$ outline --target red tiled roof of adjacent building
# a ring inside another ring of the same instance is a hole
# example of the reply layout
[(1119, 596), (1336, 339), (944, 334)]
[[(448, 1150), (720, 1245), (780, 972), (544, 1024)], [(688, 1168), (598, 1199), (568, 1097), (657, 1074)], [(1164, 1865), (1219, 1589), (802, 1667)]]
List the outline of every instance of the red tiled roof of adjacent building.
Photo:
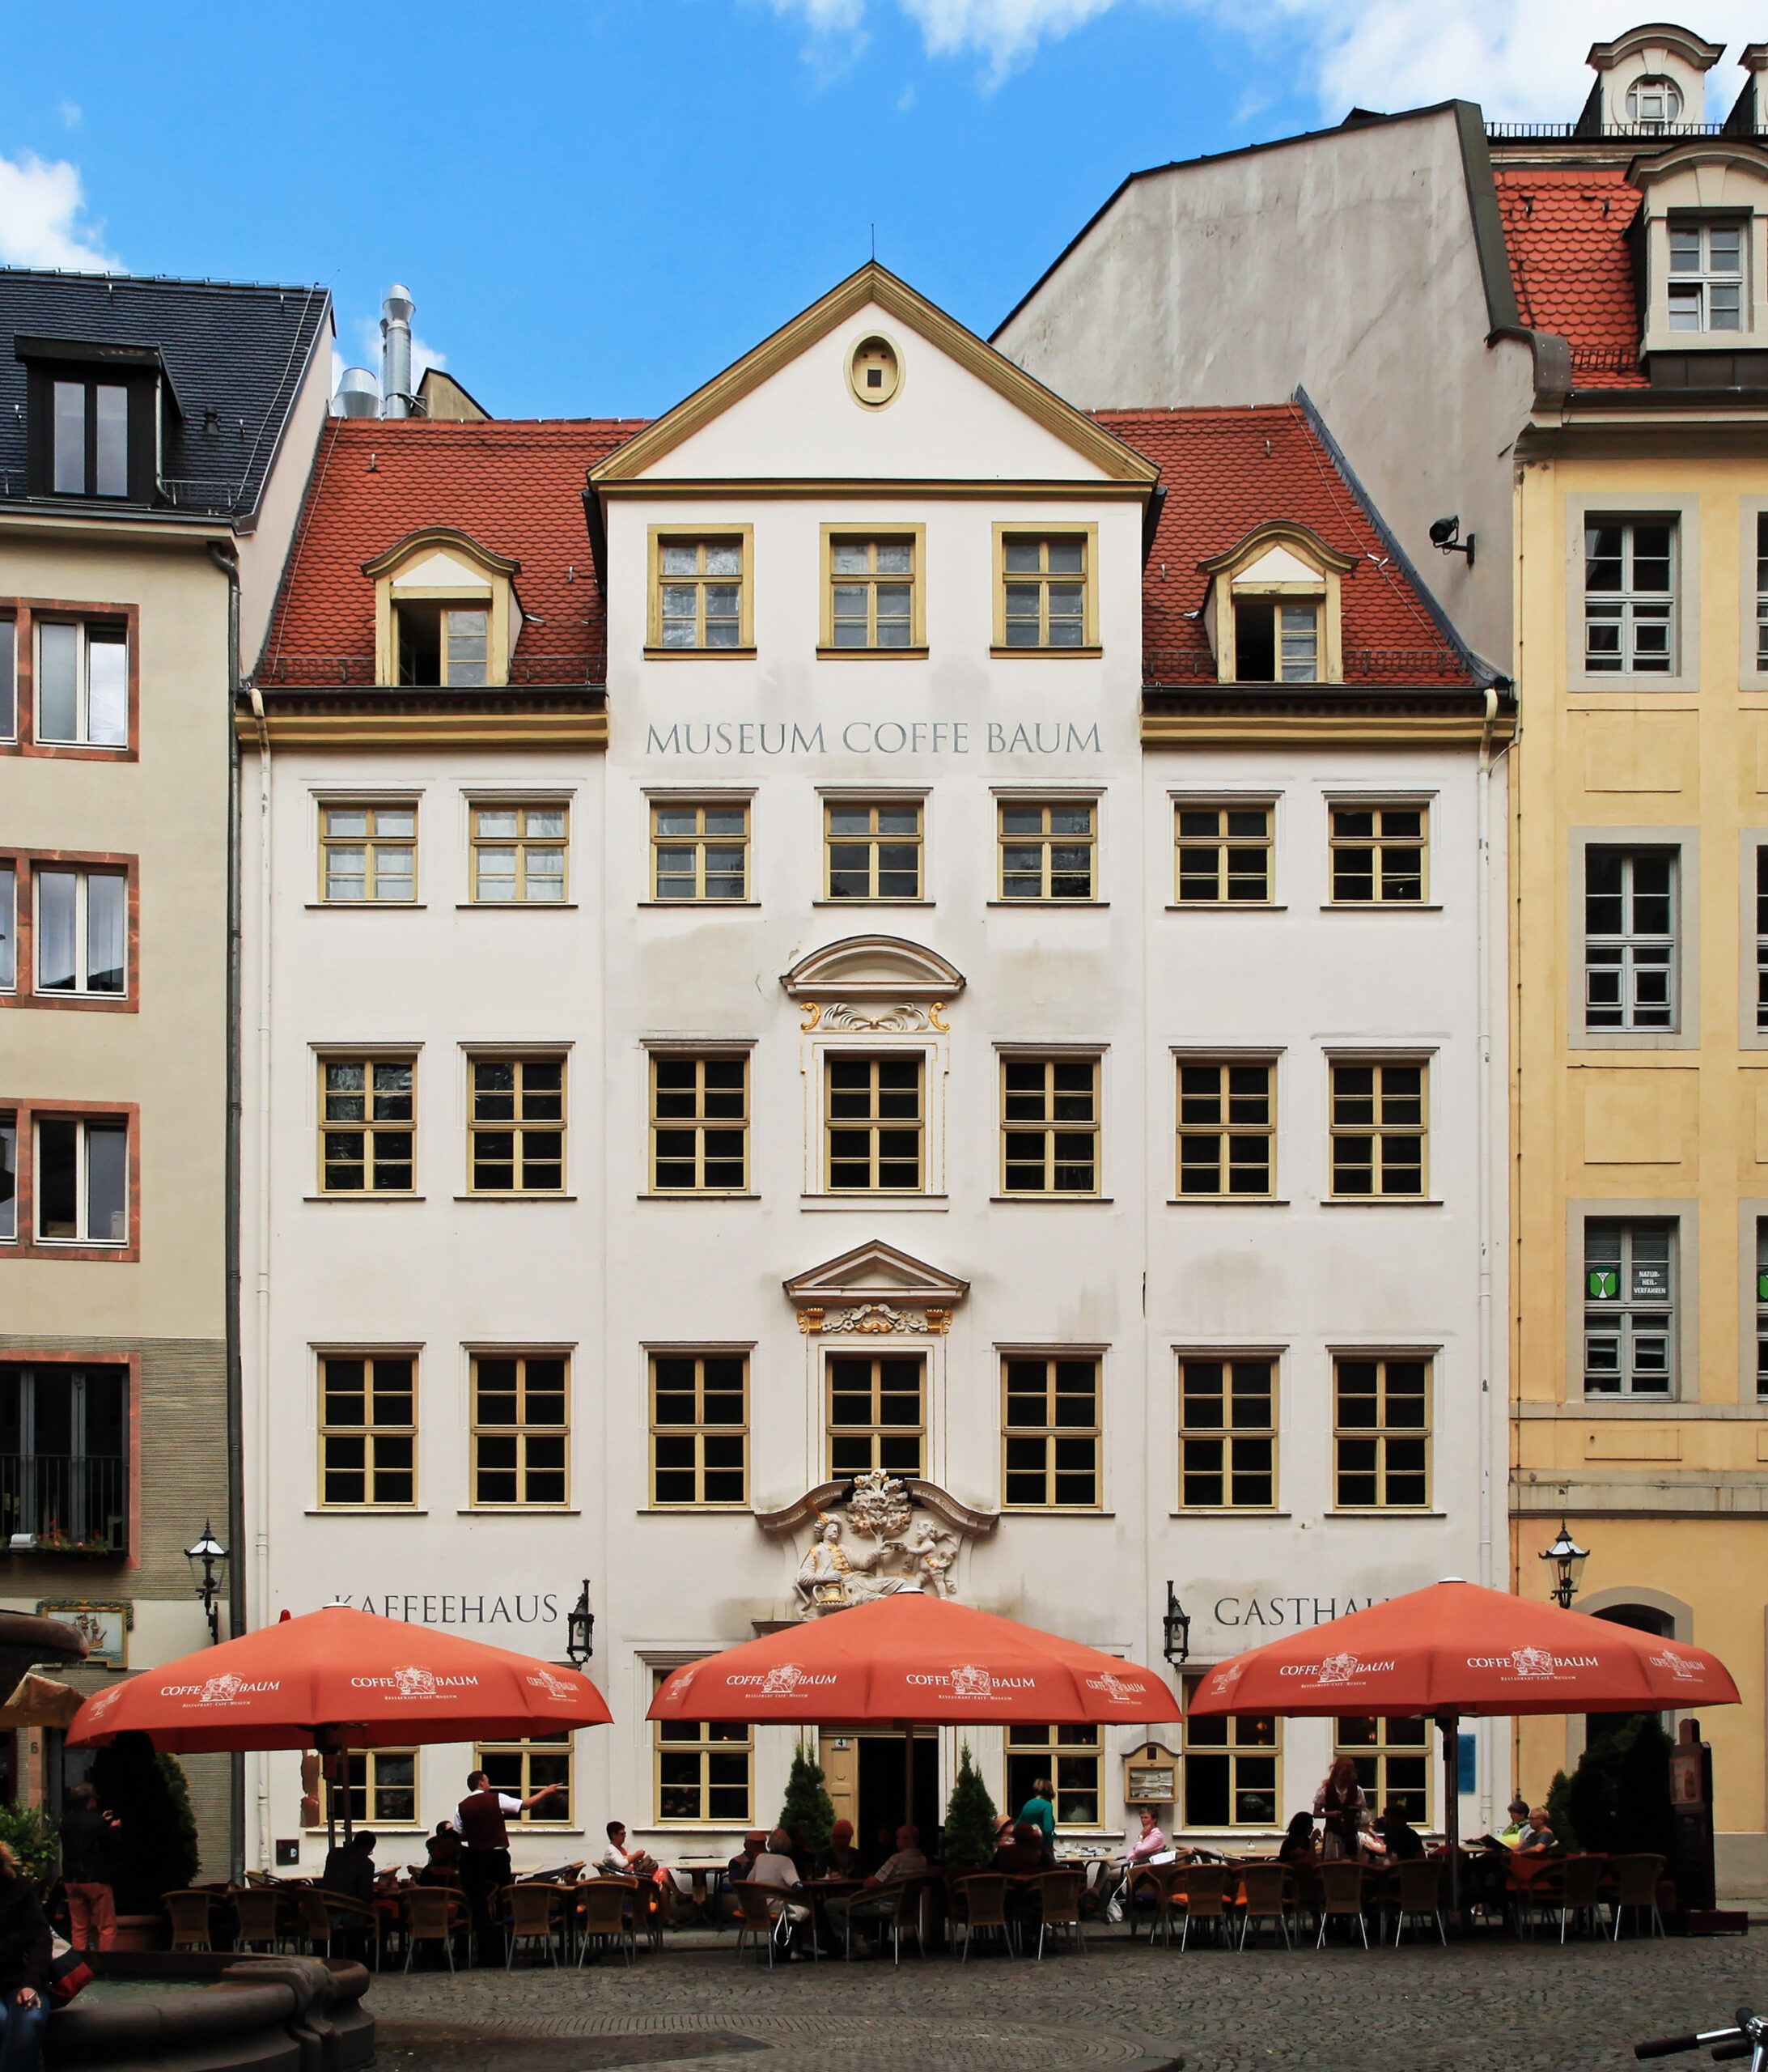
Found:
[(1646, 386), (1647, 376), (1639, 365), (1639, 316), (1628, 231), (1642, 198), (1619, 168), (1499, 167), (1494, 175), (1519, 310), (1524, 326), (1564, 337), (1571, 346), (1573, 382), (1578, 388)]
[(1211, 580), (1198, 564), (1231, 550), (1260, 524), (1284, 520), (1300, 522), (1357, 564), (1341, 581), (1342, 643), (1346, 683), (1468, 686), (1473, 673), (1405, 574), (1300, 403), (1268, 405), (1099, 411), (1099, 422), (1160, 466), (1165, 499), (1143, 577), (1144, 677), (1156, 682), (1215, 680), (1216, 665), (1201, 619)]
[(490, 421), (333, 419), (323, 432), (257, 675), (263, 683), (371, 683), (375, 673), (375, 583), (362, 569), (410, 533), (433, 525), (456, 529), (495, 554), (520, 563), (512, 581), (524, 617), (511, 669), (529, 683), (600, 681), (604, 673), (605, 622), (603, 600), (594, 573), (582, 499), (587, 469), (642, 427), (642, 420)]

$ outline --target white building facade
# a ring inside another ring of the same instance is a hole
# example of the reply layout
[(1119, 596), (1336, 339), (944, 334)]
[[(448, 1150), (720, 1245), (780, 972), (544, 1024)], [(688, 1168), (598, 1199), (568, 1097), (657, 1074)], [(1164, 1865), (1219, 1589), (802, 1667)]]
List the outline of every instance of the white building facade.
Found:
[[(526, 1819), (518, 1862), (599, 1854), (602, 1821), (620, 1817), (662, 1861), (723, 1858), (780, 1807), (793, 1732), (651, 1726), (643, 1715), (660, 1674), (772, 1625), (910, 1582), (1145, 1662), (1159, 1662), (1169, 1577), (1190, 1617), (1194, 1663), (1448, 1574), (1490, 1577), (1491, 1448), (1504, 1431), (1481, 1239), (1502, 1174), (1481, 1089), (1501, 974), (1481, 946), (1500, 869), (1480, 832), (1502, 728), (1446, 630), (1423, 666), (1361, 691), (1371, 626), (1410, 592), (1346, 479), (1311, 519), (1284, 488), (1336, 464), (1293, 406), (1236, 429), (1283, 460), (1268, 490), (1202, 427), (1203, 464), (1073, 410), (880, 269), (870, 266), (661, 420), (600, 433), (583, 520), (566, 490), (556, 531), (511, 517), (494, 477), (541, 501), (534, 454), (587, 439), (581, 427), (345, 426), (315, 491), (264, 665), (241, 712), (262, 836), (247, 992), (262, 1023), (247, 1104), (255, 1309), (247, 1357), (253, 1620), (338, 1599), (558, 1659), (586, 1577), (610, 1728), (481, 1754), (503, 1782), (570, 1781), (560, 1818)], [(1434, 1822), (1441, 1774), (1418, 1734), (1312, 1721), (1154, 1735), (1177, 1795), (1159, 1814), (1202, 1838), (1268, 1834), (1311, 1797), (1337, 1743)], [(929, 1730), (915, 1811), (941, 1811), (964, 1738), (1003, 1803), (1048, 1773), (1071, 1840), (1121, 1833), (1138, 1733)], [(358, 1775), (358, 1817), (413, 1839), (452, 1812), (473, 1752), (454, 1747), (378, 1756)], [(901, 1735), (814, 1734), (837, 1805), (869, 1833), (901, 1813)], [(324, 1828), (295, 1757), (254, 1773), (258, 1854), (312, 1866)], [(1196, 594), (1184, 682), (1145, 688), (1144, 622), (1163, 553)], [(332, 672), (320, 648), (347, 620), (363, 675)], [(1464, 1823), (1507, 1787), (1481, 1749)], [(591, 656), (573, 677), (566, 625)]]

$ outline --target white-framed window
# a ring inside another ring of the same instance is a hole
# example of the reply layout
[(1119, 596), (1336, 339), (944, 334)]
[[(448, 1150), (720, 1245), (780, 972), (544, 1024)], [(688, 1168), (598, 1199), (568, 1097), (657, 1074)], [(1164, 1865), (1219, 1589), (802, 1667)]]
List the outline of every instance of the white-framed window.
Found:
[(567, 894), (568, 808), (561, 802), (537, 805), (476, 804), (471, 808), (472, 898), (476, 904), (561, 903)]
[(490, 680), (491, 610), (488, 605), (452, 605), (430, 601), (400, 601), (394, 605), (397, 648), (397, 680), (401, 685), (447, 686), (456, 688), (483, 687)]
[[(36, 991), (107, 996), (122, 996), (127, 991), (127, 932), (128, 881), (125, 872), (39, 862), (32, 872), (36, 903), (34, 936)], [(6, 886), (0, 886), (0, 907), (11, 905)], [(0, 952), (0, 982), (3, 982), (4, 953)]]
[(1585, 525), (1585, 669), (1588, 673), (1658, 676), (1674, 673), (1677, 650), (1677, 524), (1673, 517), (1592, 516)]
[(1668, 294), (1669, 329), (1673, 333), (1736, 331), (1744, 329), (1747, 219), (1727, 221), (1679, 223), (1673, 220), (1668, 226)]
[(1584, 1389), (1586, 1395), (1667, 1399), (1675, 1392), (1677, 1315), (1677, 1229), (1674, 1222), (1591, 1216), (1584, 1224)]
[(321, 899), (327, 903), (404, 902), (414, 901), (418, 813), (414, 800), (390, 804), (327, 804), (320, 806)]
[(39, 1242), (90, 1245), (126, 1245), (129, 1233), (129, 1159), (128, 1123), (125, 1119), (107, 1116), (40, 1117), (36, 1120), (35, 1172), (36, 1233)]
[(320, 1495), (324, 1507), (411, 1506), (415, 1501), (415, 1454), (418, 1434), (417, 1361), (413, 1355), (350, 1354), (320, 1357)]
[(1632, 850), (1592, 845), (1585, 851), (1585, 1026), (1591, 1030), (1674, 1030), (1677, 1025), (1677, 854), (1673, 850)]
[(129, 736), (129, 655), (126, 631), (120, 625), (100, 621), (66, 621), (44, 618), (36, 621), (37, 671), (36, 738), (40, 743), (104, 747), (127, 747)]
[(1657, 133), (1680, 121), (1683, 105), (1681, 92), (1673, 80), (1663, 75), (1643, 75), (1628, 88), (1626, 101), (1628, 121), (1647, 131)]

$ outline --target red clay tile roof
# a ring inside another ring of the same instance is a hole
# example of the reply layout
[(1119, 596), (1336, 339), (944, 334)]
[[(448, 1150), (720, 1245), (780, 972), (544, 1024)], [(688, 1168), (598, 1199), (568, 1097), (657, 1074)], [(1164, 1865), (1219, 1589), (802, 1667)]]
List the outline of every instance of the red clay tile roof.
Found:
[(1342, 580), (1342, 640), (1346, 682), (1468, 686), (1473, 676), (1385, 546), (1376, 527), (1298, 404), (1248, 407), (1099, 411), (1095, 414), (1106, 427), (1160, 466), (1165, 501), (1143, 575), (1144, 677), (1152, 682), (1214, 681), (1216, 667), (1199, 617), (1211, 581), (1198, 564), (1234, 547), (1257, 526), (1271, 520), (1297, 520), (1358, 563)]
[(511, 675), (530, 683), (600, 681), (604, 675), (605, 623), (581, 500), (587, 468), (641, 428), (642, 420), (471, 422), (330, 420), (319, 443), (300, 522), (270, 625), (258, 677), (265, 683), (372, 683), (375, 674), (374, 582), (362, 568), (409, 534), (426, 526), (454, 526), (491, 551), (521, 564), (512, 581), (525, 618), (511, 664)]
[(1566, 338), (1571, 346), (1573, 381), (1577, 388), (1647, 386), (1639, 363), (1639, 319), (1627, 231), (1642, 199), (1618, 168), (1499, 167), (1494, 172), (1518, 306), (1524, 325)]

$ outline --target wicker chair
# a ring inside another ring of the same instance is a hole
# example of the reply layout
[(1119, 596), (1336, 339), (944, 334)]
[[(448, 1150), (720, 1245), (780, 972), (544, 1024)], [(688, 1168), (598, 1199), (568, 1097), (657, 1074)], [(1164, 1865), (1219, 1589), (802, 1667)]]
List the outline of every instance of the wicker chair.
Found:
[(852, 1908), (888, 1898), (893, 1904), (890, 1913), (874, 1917), (874, 1926), (890, 1932), (893, 1963), (899, 1966), (902, 1937), (905, 1932), (914, 1934), (919, 1955), (925, 1955), (924, 1926), (925, 1900), (929, 1882), (926, 1878), (909, 1878), (833, 1900), (828, 1904), (830, 1913), (839, 1912), (844, 1926), (844, 1956), (851, 1959)]
[(1172, 1902), (1182, 1901), (1184, 1912), (1181, 1941), (1181, 1955), (1187, 1949), (1189, 1928), (1194, 1921), (1208, 1921), (1219, 1941), (1225, 1936), (1227, 1919), (1225, 1892), (1229, 1871), (1226, 1864), (1202, 1865), (1194, 1863), (1185, 1868), (1181, 1882), (1175, 1880), (1170, 1889)]
[(732, 1881), (728, 1888), (736, 1896), (740, 1909), (736, 1952), (737, 1961), (740, 1962), (746, 1938), (759, 1955), (759, 1946), (765, 1946), (769, 1969), (773, 1968), (774, 1955), (773, 1934), (774, 1918), (769, 1904), (770, 1896), (778, 1890), (750, 1880)]
[(1341, 1859), (1320, 1866), (1320, 1874), (1324, 1896), (1316, 1948), (1324, 1945), (1329, 1921), (1333, 1918), (1355, 1918), (1366, 1951), (1368, 1947), (1367, 1924), (1363, 1913), (1364, 1868), (1356, 1862)]
[(1407, 1920), (1433, 1919), (1441, 1942), (1446, 1947), (1446, 1934), (1441, 1909), (1442, 1865), (1426, 1858), (1401, 1862), (1396, 1867), (1396, 1895), (1393, 1904), (1396, 1927), (1395, 1947), (1399, 1946)]
[(954, 1914), (954, 1926), (963, 1930), (962, 1962), (967, 1962), (974, 1934), (979, 1931), (999, 1934), (1008, 1958), (1013, 1955), (1013, 1931), (1005, 1913), (1007, 1882), (1005, 1876), (994, 1872), (968, 1875), (956, 1882), (956, 1892), (961, 1902), (962, 1912)]
[(163, 1893), (162, 1902), (171, 1923), (171, 1949), (210, 1951), (210, 1913), (213, 1895), (205, 1891), (184, 1890)]
[(512, 1969), (516, 1945), (523, 1941), (543, 1942), (554, 1968), (558, 1966), (555, 1909), (558, 1895), (557, 1888), (550, 1884), (518, 1883), (508, 1887), (501, 1896), (507, 1902), (506, 1930), (506, 1971)]
[(418, 1943), (426, 1942), (441, 1943), (452, 1974), (456, 1970), (453, 1942), (461, 1910), (460, 1898), (447, 1888), (413, 1887), (404, 1894), (406, 1930), (405, 1972), (409, 1972)]
[(1274, 1922), (1282, 1934), (1286, 1948), (1294, 1951), (1288, 1917), (1294, 1896), (1293, 1885), (1287, 1866), (1278, 1862), (1245, 1865), (1241, 1872), (1244, 1900), (1239, 1947), (1244, 1952), (1249, 1932), (1256, 1925), (1268, 1921)]
[(1085, 1874), (1074, 1870), (1045, 1872), (1038, 1881), (1042, 1900), (1037, 1959), (1041, 1960), (1046, 1934), (1050, 1936), (1054, 1948), (1056, 1932), (1070, 1932), (1080, 1955), (1085, 1955), (1086, 1942), (1079, 1911), (1079, 1901)]
[(1600, 1887), (1608, 1865), (1606, 1858), (1584, 1853), (1565, 1859), (1558, 1894), (1560, 1940), (1564, 1944), (1568, 1922), (1575, 1919), (1591, 1932), (1601, 1934)]
[(625, 1883), (598, 1879), (583, 1885), (577, 1896), (577, 1925), (581, 1938), (577, 1964), (580, 1969), (587, 1960), (592, 1944), (617, 1946), (629, 1969), (636, 1951), (636, 1934), (632, 1917), (630, 1887)]
[(1611, 1858), (1609, 1866), (1617, 1887), (1612, 1903), (1613, 1921), (1613, 1939), (1618, 1941), (1625, 1910), (1648, 1913), (1652, 1937), (1663, 1936), (1665, 1932), (1657, 1903), (1656, 1888), (1664, 1868), (1665, 1858), (1656, 1854), (1623, 1854)]
[(237, 1923), (236, 1941), (243, 1950), (268, 1945), (270, 1955), (279, 1953), (283, 1938), (281, 1899), (276, 1891), (254, 1887), (237, 1892), (233, 1900)]

